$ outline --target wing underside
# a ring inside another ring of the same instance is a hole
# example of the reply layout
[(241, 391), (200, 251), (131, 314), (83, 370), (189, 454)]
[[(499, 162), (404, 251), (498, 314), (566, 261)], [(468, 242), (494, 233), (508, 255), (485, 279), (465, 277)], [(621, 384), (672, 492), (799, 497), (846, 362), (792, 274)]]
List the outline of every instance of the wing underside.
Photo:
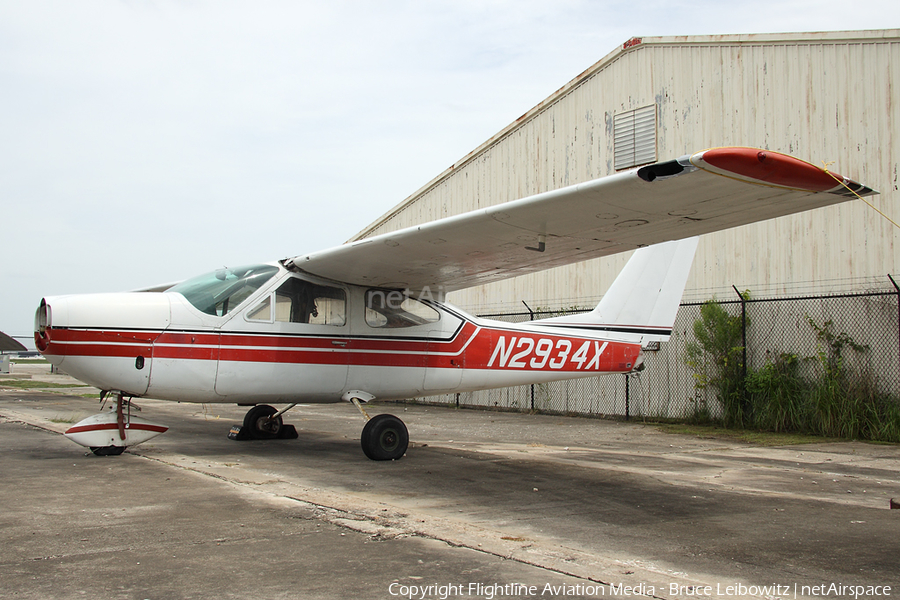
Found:
[(800, 160), (774, 152), (745, 148), (718, 148), (525, 198), (381, 235), (286, 260), (285, 265), (322, 277), (352, 284), (417, 291), (428, 288), (434, 293), (444, 293), (612, 254), (660, 242), (699, 235), (842, 202), (856, 195), (874, 194), (871, 189)]

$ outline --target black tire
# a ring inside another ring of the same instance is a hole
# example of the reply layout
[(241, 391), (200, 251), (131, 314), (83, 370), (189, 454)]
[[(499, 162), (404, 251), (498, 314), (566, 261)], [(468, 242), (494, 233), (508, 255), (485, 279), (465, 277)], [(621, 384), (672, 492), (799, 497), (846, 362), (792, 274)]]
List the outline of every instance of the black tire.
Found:
[(274, 419), (267, 418), (278, 412), (274, 407), (267, 405), (257, 405), (250, 409), (245, 416), (242, 429), (246, 431), (252, 439), (273, 439), (277, 438), (283, 426), (283, 422), (281, 416)]
[(90, 447), (91, 451), (98, 456), (116, 456), (122, 454), (126, 448), (122, 446), (108, 446), (104, 447)]
[(361, 436), (361, 444), (363, 451), (367, 457), (373, 460), (395, 460), (401, 458), (407, 451), (409, 439), (407, 428), (401, 419), (389, 414), (381, 414), (372, 418), (366, 423)]

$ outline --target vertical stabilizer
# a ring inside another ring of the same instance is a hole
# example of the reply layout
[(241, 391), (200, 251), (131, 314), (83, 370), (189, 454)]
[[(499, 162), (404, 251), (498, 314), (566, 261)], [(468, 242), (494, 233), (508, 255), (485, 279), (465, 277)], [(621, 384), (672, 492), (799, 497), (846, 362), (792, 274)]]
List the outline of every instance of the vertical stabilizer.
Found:
[(652, 341), (667, 341), (671, 333), (684, 289), (693, 261), (699, 238), (695, 237), (682, 240), (662, 243), (637, 250), (620, 273), (595, 309), (591, 313), (541, 320), (540, 324), (545, 325), (606, 331), (622, 334), (643, 344)]

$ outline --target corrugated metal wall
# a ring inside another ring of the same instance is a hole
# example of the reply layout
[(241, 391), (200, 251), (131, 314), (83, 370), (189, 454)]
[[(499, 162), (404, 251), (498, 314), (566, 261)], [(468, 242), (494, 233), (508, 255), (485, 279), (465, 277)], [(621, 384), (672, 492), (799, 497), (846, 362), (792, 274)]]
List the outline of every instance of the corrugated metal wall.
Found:
[[(613, 121), (615, 114), (649, 105), (657, 106), (658, 160), (666, 160), (713, 146), (746, 145), (788, 153), (815, 163), (834, 160), (833, 169), (882, 191), (873, 203), (899, 222), (898, 165), (900, 158), (900, 30), (837, 33), (646, 38), (616, 50), (395, 208), (357, 237), (366, 237), (606, 175), (613, 172)], [(732, 285), (775, 293), (798, 289), (848, 289), (861, 284), (850, 280), (896, 273), (900, 251), (896, 243), (897, 229), (859, 200), (703, 237), (687, 287), (697, 296), (729, 295)], [(534, 307), (591, 305), (603, 294), (628, 257), (628, 253), (451, 294), (450, 300), (472, 311), (517, 306), (524, 300)]]

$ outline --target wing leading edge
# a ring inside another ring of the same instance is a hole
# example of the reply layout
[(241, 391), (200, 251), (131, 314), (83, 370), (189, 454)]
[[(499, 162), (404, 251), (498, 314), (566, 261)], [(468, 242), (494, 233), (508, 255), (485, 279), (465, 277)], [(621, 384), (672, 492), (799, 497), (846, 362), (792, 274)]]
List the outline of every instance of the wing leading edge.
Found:
[(661, 242), (690, 237), (842, 202), (856, 194), (869, 195), (876, 192), (856, 182), (784, 154), (751, 148), (717, 148), (502, 204), (364, 239), (337, 247), (284, 260), (284, 265), (329, 279), (359, 285), (444, 293), (612, 254)]

